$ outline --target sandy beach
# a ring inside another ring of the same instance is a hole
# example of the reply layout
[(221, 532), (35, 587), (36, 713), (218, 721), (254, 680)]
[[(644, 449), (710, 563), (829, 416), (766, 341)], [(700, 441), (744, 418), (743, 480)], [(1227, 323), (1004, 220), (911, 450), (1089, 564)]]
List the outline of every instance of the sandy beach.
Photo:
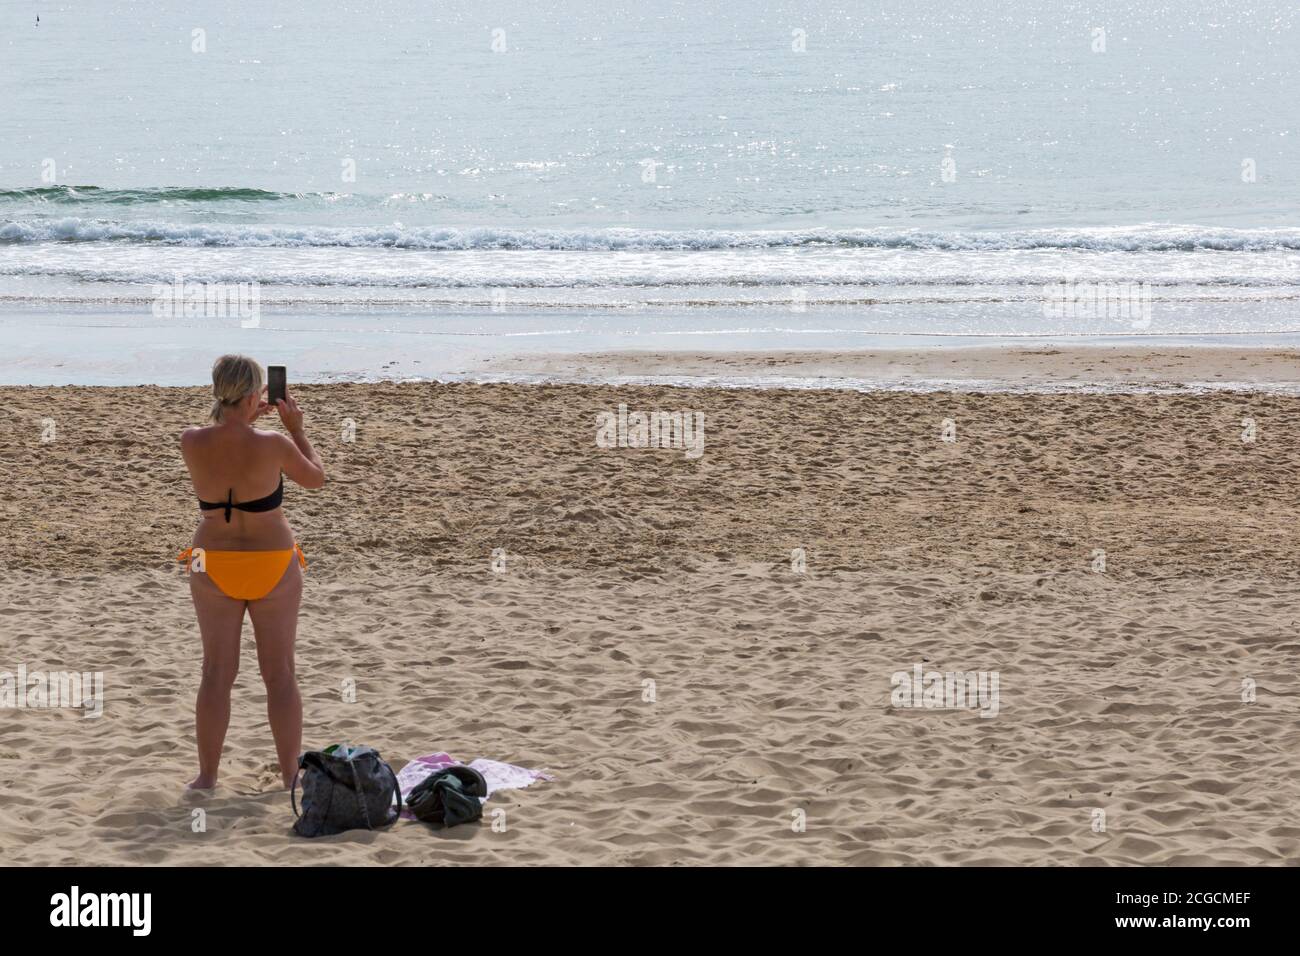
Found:
[[(182, 792), (195, 767), (192, 713), (201, 655), (187, 586), (173, 556), (189, 543), (197, 513), (176, 436), (207, 413), (207, 388), (0, 387), (0, 669), (103, 671), (103, 717), (56, 709), (5, 710), (0, 717), (0, 849), (9, 864), (1054, 864), (1294, 864), (1300, 857), (1297, 662), (1300, 595), (1300, 399), (1271, 393), (1177, 389), (1250, 364), (1262, 382), (1296, 379), (1291, 355), (1252, 353), (1244, 363), (1202, 354), (1106, 358), (1174, 388), (1163, 394), (1043, 394), (414, 383), (307, 385), (296, 390), (330, 479), (320, 492), (286, 489), (285, 510), (309, 559), (298, 651), (308, 747), (367, 742), (395, 765), (436, 750), (547, 769), (555, 779), (494, 796), (486, 809), (505, 809), (505, 833), (485, 823), (437, 833), (417, 823), (308, 841), (291, 835), (292, 811), (278, 781), (249, 625), (219, 789), (207, 795)], [(704, 414), (704, 449), (598, 447), (597, 415), (626, 409)], [(996, 671), (1000, 696), (994, 717), (975, 709), (898, 706), (892, 674)], [(1043, 354), (1018, 366), (1063, 381), (1074, 368)], [(807, 367), (838, 368), (834, 356), (801, 356)], [(591, 355), (593, 375), (621, 374)], [(343, 702), (343, 681), (356, 681), (357, 701)], [(195, 809), (206, 811), (206, 832), (193, 832)], [(626, 375), (660, 368), (645, 358)]]

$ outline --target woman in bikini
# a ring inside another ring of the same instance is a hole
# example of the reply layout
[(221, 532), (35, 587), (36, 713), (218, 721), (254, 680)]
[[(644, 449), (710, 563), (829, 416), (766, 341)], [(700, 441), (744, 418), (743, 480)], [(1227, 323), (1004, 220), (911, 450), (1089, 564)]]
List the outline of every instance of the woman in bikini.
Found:
[(302, 707), (295, 676), (294, 648), (305, 561), (281, 508), (284, 475), (308, 490), (322, 487), (325, 479), (322, 463), (303, 432), (303, 413), (290, 395), (276, 404), (286, 434), (254, 428), (255, 421), (273, 409), (264, 399), (263, 370), (257, 362), (244, 356), (226, 355), (217, 360), (212, 371), (214, 398), (210, 425), (184, 430), (180, 444), (199, 502), (201, 517), (191, 548), (181, 554), (190, 571), (190, 587), (203, 645), (202, 675), (196, 705), (196, 731), (200, 773), (189, 785), (191, 789), (214, 788), (230, 714), (231, 690), (238, 671), (243, 620), (246, 610), (253, 624), (260, 672), (266, 687), (268, 715), (285, 788), (292, 784), (301, 745)]

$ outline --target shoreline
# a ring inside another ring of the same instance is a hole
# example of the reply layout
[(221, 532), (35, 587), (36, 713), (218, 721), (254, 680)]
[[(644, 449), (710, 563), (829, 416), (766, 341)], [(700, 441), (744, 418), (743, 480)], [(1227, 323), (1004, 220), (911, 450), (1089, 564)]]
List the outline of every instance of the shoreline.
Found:
[(1223, 346), (1217, 343), (1157, 347), (1121, 344), (958, 346), (937, 345), (920, 349), (736, 351), (731, 353), (626, 351), (572, 355), (542, 354), (499, 359), (490, 368), (505, 377), (515, 368), (522, 379), (540, 383), (676, 385), (690, 387), (841, 389), (860, 391), (1042, 393), (1202, 393), (1214, 391), (1251, 391), (1300, 394), (1300, 349)]
[(189, 387), (206, 385), (212, 359), (226, 352), (243, 352), (267, 364), (288, 365), (291, 383), (312, 384), (405, 382), (555, 385), (670, 385), (682, 387), (824, 389), (856, 391), (1050, 393), (1054, 392), (1109, 393), (1238, 391), (1300, 395), (1300, 334), (1252, 336), (1238, 344), (1235, 336), (1113, 336), (1084, 339), (1045, 337), (988, 339), (981, 337), (871, 336), (871, 344), (839, 348), (790, 346), (791, 337), (753, 335), (751, 348), (731, 348), (735, 336), (651, 336), (656, 346), (629, 348), (627, 338), (613, 335), (558, 336), (522, 332), (401, 334), (396, 338), (356, 331), (322, 333), (319, 342), (291, 329), (172, 328), (40, 327), (7, 326), (0, 317), (0, 387)]

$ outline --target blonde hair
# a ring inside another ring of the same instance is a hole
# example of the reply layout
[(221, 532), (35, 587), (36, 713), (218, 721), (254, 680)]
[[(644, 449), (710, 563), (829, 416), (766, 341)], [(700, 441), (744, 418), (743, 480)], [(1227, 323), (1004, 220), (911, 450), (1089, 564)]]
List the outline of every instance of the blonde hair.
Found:
[(214, 401), (209, 415), (214, 422), (221, 423), (227, 408), (234, 406), (251, 394), (260, 393), (264, 383), (263, 369), (255, 360), (241, 355), (224, 355), (214, 362), (212, 373)]

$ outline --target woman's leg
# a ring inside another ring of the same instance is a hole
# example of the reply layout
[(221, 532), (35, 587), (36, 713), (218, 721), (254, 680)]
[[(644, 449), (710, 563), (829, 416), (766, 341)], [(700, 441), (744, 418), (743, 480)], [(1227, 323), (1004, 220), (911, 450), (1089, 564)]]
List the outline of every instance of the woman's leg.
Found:
[(295, 775), (301, 744), (302, 722), (302, 705), (296, 680), (294, 653), (298, 615), (302, 592), (302, 575), (298, 560), (294, 556), (281, 580), (265, 598), (249, 603), (249, 613), (254, 628), (260, 672), (267, 690), (267, 710), (285, 789), (289, 788)]
[(220, 759), (229, 722), (231, 689), (238, 673), (242, 625), (246, 602), (226, 596), (204, 572), (191, 572), (190, 588), (202, 639), (203, 653), (201, 680), (196, 703), (196, 733), (199, 761), (199, 774), (188, 786), (193, 789), (208, 789), (216, 785)]

